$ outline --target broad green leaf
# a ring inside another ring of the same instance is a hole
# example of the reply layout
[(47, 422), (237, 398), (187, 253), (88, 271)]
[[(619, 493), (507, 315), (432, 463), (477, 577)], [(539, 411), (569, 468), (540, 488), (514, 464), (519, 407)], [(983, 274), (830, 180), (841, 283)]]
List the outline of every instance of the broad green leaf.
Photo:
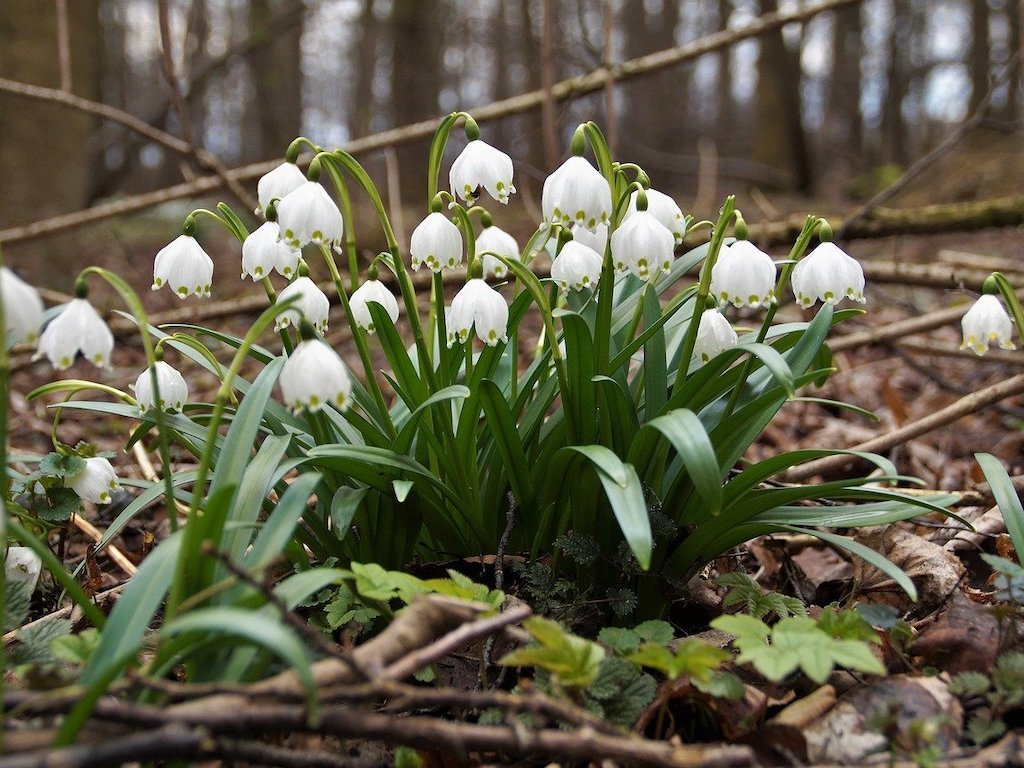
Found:
[(696, 490), (704, 500), (709, 514), (717, 515), (721, 509), (722, 497), (721, 476), (714, 446), (699, 418), (691, 411), (684, 409), (677, 409), (650, 421), (644, 427), (655, 429), (665, 436), (673, 446), (686, 468)]
[(607, 497), (627, 543), (643, 570), (649, 568), (653, 546), (650, 522), (640, 480), (632, 466), (624, 463), (608, 449), (597, 445), (569, 446), (567, 449), (581, 454), (591, 461), (597, 472)]
[(526, 506), (533, 501), (532, 472), (511, 413), (499, 387), (493, 381), (483, 380), (478, 390), (481, 405), (486, 416), (486, 425), (494, 437), (495, 449), (505, 466), (508, 479), (513, 495), (520, 506)]
[[(659, 327), (647, 340), (644, 345), (643, 368), (644, 374), (645, 410), (646, 421), (648, 421), (661, 414), (668, 399), (668, 381), (665, 334), (663, 328)], [(643, 317), (645, 326), (655, 326), (662, 317), (661, 306), (653, 286), (647, 285), (644, 291), (643, 302)]]
[(565, 631), (554, 621), (534, 616), (524, 621), (523, 626), (539, 644), (518, 649), (502, 658), (498, 663), (507, 666), (534, 666), (544, 669), (550, 673), (557, 683), (566, 687), (585, 688), (594, 681), (605, 654), (601, 646)]
[(321, 479), (320, 474), (315, 472), (305, 472), (289, 484), (265, 522), (252, 545), (251, 550), (244, 556), (243, 563), (247, 569), (256, 570), (266, 567), (276, 559), (292, 539), (295, 528), (303, 515), (308, 509), (308, 501)]
[(344, 538), (350, 527), (353, 519), (361, 504), (371, 490), (367, 487), (354, 488), (349, 486), (341, 486), (335, 493), (331, 501), (330, 514), (334, 529), (339, 538)]

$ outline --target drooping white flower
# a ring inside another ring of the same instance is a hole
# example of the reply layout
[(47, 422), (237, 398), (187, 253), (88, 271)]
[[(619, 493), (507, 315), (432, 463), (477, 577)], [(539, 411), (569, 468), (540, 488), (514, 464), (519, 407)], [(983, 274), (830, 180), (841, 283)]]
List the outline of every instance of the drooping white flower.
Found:
[(110, 503), (112, 493), (121, 489), (113, 467), (107, 459), (100, 457), (84, 458), (85, 466), (79, 473), (64, 478), (65, 485), (75, 491), (82, 500), (100, 504)]
[(493, 275), (499, 279), (505, 277), (508, 271), (504, 263), (490, 253), (497, 254), (511, 260), (520, 260), (521, 256), (520, 249), (514, 237), (496, 226), (491, 225), (484, 228), (476, 239), (476, 252), (483, 255), (483, 269), (485, 275)]
[(568, 159), (545, 180), (542, 192), (542, 208), (544, 219), (548, 223), (577, 224), (593, 231), (601, 223), (607, 224), (611, 218), (612, 206), (610, 186), (604, 176), (583, 157), (573, 156)]
[(157, 290), (166, 284), (182, 299), (192, 294), (198, 297), (209, 297), (214, 267), (214, 262), (194, 237), (182, 234), (158, 252), (154, 262), (154, 281), (151, 290)]
[(862, 303), (866, 301), (863, 293), (865, 282), (863, 271), (859, 263), (831, 242), (823, 242), (796, 263), (792, 273), (791, 285), (798, 304), (803, 307), (809, 307), (818, 300), (835, 305), (845, 297)]
[(458, 341), (465, 343), (469, 337), (470, 330), (474, 328), (478, 338), (489, 346), (495, 346), (499, 341), (506, 342), (509, 311), (508, 306), (499, 292), (492, 288), (482, 279), (469, 279), (466, 284), (454, 297), (447, 320), (447, 343), (450, 348)]
[(591, 248), (578, 241), (573, 240), (565, 243), (552, 263), (550, 271), (551, 278), (555, 281), (561, 291), (567, 293), (570, 289), (577, 290), (584, 288), (595, 289), (599, 281), (602, 269), (602, 258)]
[(776, 268), (770, 256), (746, 240), (739, 240), (723, 247), (713, 268), (710, 289), (712, 296), (721, 303), (733, 303), (736, 307), (749, 306), (754, 308), (775, 301), (774, 292), (776, 276)]
[(431, 213), (416, 227), (411, 236), (410, 246), (411, 264), (413, 270), (418, 270), (422, 264), (434, 272), (438, 272), (443, 268), (453, 268), (461, 264), (463, 259), (463, 242), (461, 233), (456, 225), (449, 220), (443, 213), (435, 211)]
[(370, 279), (363, 282), (352, 294), (349, 300), (349, 304), (353, 319), (359, 327), (371, 334), (375, 332), (374, 322), (368, 306), (369, 302), (374, 302), (382, 306), (390, 317), (393, 323), (397, 321), (399, 313), (398, 303), (395, 297), (382, 281)]
[(279, 380), (285, 404), (296, 413), (305, 408), (315, 413), (330, 402), (341, 410), (347, 409), (352, 386), (348, 373), (342, 361), (335, 351), (320, 339), (306, 339), (298, 344), (283, 366)]
[(571, 229), (574, 241), (590, 248), (603, 258), (608, 244), (608, 225), (600, 222), (597, 227), (592, 231), (584, 227), (574, 225)]
[(44, 306), (37, 290), (19, 277), (7, 267), (1, 267), (0, 272), (0, 299), (3, 305), (4, 332), (16, 343), (33, 343), (37, 340), (42, 322)]
[(287, 278), (291, 278), (297, 268), (301, 253), (290, 246), (280, 238), (280, 229), (277, 222), (267, 221), (250, 234), (242, 244), (242, 279), (249, 275), (254, 283), (266, 277), (274, 270)]
[[(188, 398), (188, 386), (181, 373), (167, 363), (161, 360), (155, 363), (156, 376), (159, 393), (159, 400), (166, 407), (180, 412)], [(148, 367), (140, 374), (132, 388), (139, 404), (140, 411), (145, 412), (156, 405), (156, 399), (152, 385), (152, 377)]]
[(648, 211), (637, 211), (634, 215), (623, 221), (611, 235), (611, 250), (614, 264), (617, 270), (630, 272), (642, 280), (652, 279), (663, 273), (668, 273), (674, 260), (674, 247), (675, 243), (672, 233), (657, 220), (653, 214)]
[(1011, 350), (1016, 348), (1012, 342), (1012, 321), (999, 299), (994, 295), (985, 294), (981, 296), (964, 315), (962, 321), (963, 341), (959, 349), (971, 349), (980, 356), (986, 352), (991, 342), (997, 343), (1000, 348)]
[(57, 370), (64, 370), (72, 365), (79, 351), (96, 366), (102, 368), (107, 366), (114, 343), (113, 335), (104, 321), (85, 298), (76, 298), (67, 304), (58, 316), (50, 322), (40, 337), (35, 359), (45, 355)]
[(496, 200), (504, 204), (508, 203), (510, 195), (516, 191), (513, 185), (513, 164), (510, 156), (480, 139), (470, 141), (452, 164), (449, 177), (452, 194), (457, 195), (467, 202), (474, 202), (478, 195), (478, 190), (481, 186)]
[(723, 351), (733, 348), (738, 344), (738, 336), (728, 320), (716, 308), (705, 309), (700, 319), (694, 346), (693, 356), (705, 363)]
[(282, 199), (308, 181), (305, 175), (294, 163), (284, 161), (259, 179), (257, 189), (259, 206), (256, 211), (257, 215), (265, 210), (274, 198)]
[[(655, 189), (645, 189), (648, 206), (647, 210), (664, 226), (672, 233), (676, 244), (680, 244), (685, 236), (686, 228), (686, 220), (677, 203), (669, 196)], [(635, 203), (639, 192), (634, 191), (631, 196), (624, 216), (625, 221), (637, 212)]]
[(327, 329), (330, 304), (328, 297), (313, 280), (306, 276), (300, 276), (278, 294), (278, 302), (283, 303), (295, 295), (299, 297), (276, 318), (275, 330), (280, 330), (291, 324), (298, 326), (300, 321), (303, 317), (321, 334)]
[(7, 548), (4, 563), (5, 577), (8, 583), (17, 582), (29, 583), (30, 591), (34, 590), (39, 578), (42, 566), (41, 559), (31, 548), (22, 546), (12, 546)]
[(340, 247), (344, 230), (344, 224), (341, 211), (321, 184), (313, 181), (306, 181), (281, 199), (277, 206), (278, 219), (282, 240), (294, 249), (298, 249), (310, 243), (320, 244), (336, 248)]

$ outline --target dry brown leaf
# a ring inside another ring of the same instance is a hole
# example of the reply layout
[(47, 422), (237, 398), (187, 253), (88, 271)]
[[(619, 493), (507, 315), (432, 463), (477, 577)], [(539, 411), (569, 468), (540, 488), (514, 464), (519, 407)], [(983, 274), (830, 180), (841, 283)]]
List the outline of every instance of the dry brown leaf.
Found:
[(914, 640), (910, 647), (911, 652), (920, 657), (925, 664), (937, 667), (951, 674), (966, 671), (988, 672), (992, 668), (999, 650), (999, 625), (990, 608), (977, 604), (959, 590), (948, 600), (948, 609), (924, 630), (920, 636)]

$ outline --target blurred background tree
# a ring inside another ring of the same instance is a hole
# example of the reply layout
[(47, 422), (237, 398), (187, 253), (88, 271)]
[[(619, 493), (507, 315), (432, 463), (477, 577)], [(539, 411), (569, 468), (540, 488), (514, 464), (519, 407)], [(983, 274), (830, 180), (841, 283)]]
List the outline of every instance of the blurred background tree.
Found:
[[(866, 195), (932, 147), (989, 99), (984, 109), (989, 129), (1014, 129), (1020, 118), (1020, 9), (1017, 0), (862, 0), (679, 64), (616, 83), (609, 92), (592, 93), (486, 123), (486, 138), (508, 150), (517, 163), (517, 184), (527, 197), (538, 197), (541, 180), (565, 154), (568, 134), (580, 120), (595, 119), (615, 138), (620, 158), (642, 163), (658, 185), (689, 206), (701, 190), (710, 201), (722, 190), (817, 196), (837, 203)], [(195, 141), (228, 166), (280, 158), (290, 139), (301, 133), (326, 146), (514, 96), (600, 67), (688, 43), (719, 30), (741, 27), (763, 13), (813, 7), (791, 0), (233, 0), (168, 0), (174, 57)], [(4, 183), (0, 230), (84, 207), (111, 196), (157, 189), (203, 171), (185, 158), (112, 123), (0, 89), (0, 170)], [(162, 68), (158, 2), (147, 0), (3, 0), (0, 4), (0, 79), (62, 88), (57, 8), (64, 6), (69, 29), (70, 89), (74, 93), (124, 110), (174, 135), (183, 135)], [(393, 154), (403, 200), (423, 208), (425, 141), (402, 143)], [(384, 180), (383, 152), (360, 156), (378, 179)]]

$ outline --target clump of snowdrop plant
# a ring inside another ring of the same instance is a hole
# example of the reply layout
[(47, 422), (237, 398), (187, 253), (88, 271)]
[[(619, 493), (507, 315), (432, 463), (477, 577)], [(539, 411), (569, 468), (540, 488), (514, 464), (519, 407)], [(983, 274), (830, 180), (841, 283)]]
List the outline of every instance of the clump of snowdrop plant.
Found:
[[(578, 567), (580, 588), (624, 614), (659, 616), (669, 604), (668, 585), (684, 581), (722, 552), (768, 530), (805, 533), (864, 555), (863, 545), (825, 530), (943, 510), (941, 500), (884, 488), (897, 471), (884, 457), (873, 458), (881, 473), (815, 486), (772, 487), (763, 481), (828, 451), (784, 452), (761, 464), (741, 463), (748, 448), (799, 389), (830, 375), (820, 354), (833, 324), (862, 310), (839, 309), (843, 300), (863, 301), (863, 279), (855, 261), (828, 248), (806, 254), (815, 239), (831, 243), (825, 220), (812, 215), (780, 265), (749, 241), (734, 198), (728, 197), (714, 218), (696, 221), (655, 190), (643, 168), (615, 161), (597, 125), (585, 122), (573, 135), (569, 157), (543, 182), (543, 221), (527, 236), (515, 229), (515, 161), (484, 141), (473, 117), (459, 111), (440, 121), (427, 160), (430, 188), (410, 243), (398, 241), (374, 181), (351, 155), (299, 137), (258, 187), (262, 221), (245, 221), (224, 204), (188, 216), (210, 216), (236, 237), (245, 275), (260, 283), (267, 307), (241, 338), (210, 329), (152, 328), (135, 294), (113, 274), (89, 268), (116, 288), (135, 317), (148, 365), (132, 396), (114, 387), (75, 380), (43, 386), (31, 396), (99, 387), (106, 400), (62, 402), (61, 409), (86, 408), (134, 418), (133, 442), (153, 433), (166, 470), (145, 499), (164, 495), (174, 536), (157, 546), (151, 580), (124, 595), (107, 621), (119, 634), (104, 635), (83, 680), (110, 679), (112, 659), (139, 645), (162, 598), (168, 631), (157, 636), (156, 658), (213, 676), (213, 670), (247, 668), (236, 643), (185, 643), (173, 630), (245, 605), (246, 622), (270, 621), (255, 592), (236, 582), (225, 560), (257, 575), (273, 564), (280, 598), (295, 606), (343, 578), (349, 563), (376, 563), (396, 569), (410, 562), (494, 553), (503, 535), (505, 551), (542, 556), (568, 531), (592, 542), (607, 567)], [(105, 365), (111, 350), (83, 295), (44, 331), (39, 350), (62, 369), (79, 352)], [(170, 348), (220, 384), (211, 401), (176, 410), (188, 395), (158, 358)], [(198, 247), (186, 240), (160, 259), (161, 281), (199, 296), (198, 279), (183, 277)], [(103, 501), (117, 480), (98, 468), (65, 480), (86, 498)], [(782, 325), (774, 323), (792, 278), (795, 291), (823, 303)], [(358, 194), (372, 204), (381, 231), (356, 233), (349, 203)], [(446, 145), (460, 125), (468, 141), (440, 190)], [(194, 472), (172, 472), (171, 443), (193, 454)], [(383, 236), (387, 248), (365, 264), (360, 243)], [(914, 587), (898, 568), (872, 556), (908, 592)], [(324, 338), (329, 307), (346, 327)], [(425, 290), (416, 290), (411, 273), (422, 265), (429, 269)], [(301, 251), (288, 284), (280, 260)], [(746, 332), (733, 329), (733, 306), (743, 307)], [(835, 497), (836, 505), (800, 506), (803, 500)], [(141, 501), (118, 516), (118, 527), (144, 507)], [(296, 162), (302, 149), (311, 156), (304, 177)], [(991, 339), (991, 326), (979, 324), (974, 337)], [(181, 529), (175, 499), (187, 501)], [(558, 567), (577, 568), (567, 556)]]

